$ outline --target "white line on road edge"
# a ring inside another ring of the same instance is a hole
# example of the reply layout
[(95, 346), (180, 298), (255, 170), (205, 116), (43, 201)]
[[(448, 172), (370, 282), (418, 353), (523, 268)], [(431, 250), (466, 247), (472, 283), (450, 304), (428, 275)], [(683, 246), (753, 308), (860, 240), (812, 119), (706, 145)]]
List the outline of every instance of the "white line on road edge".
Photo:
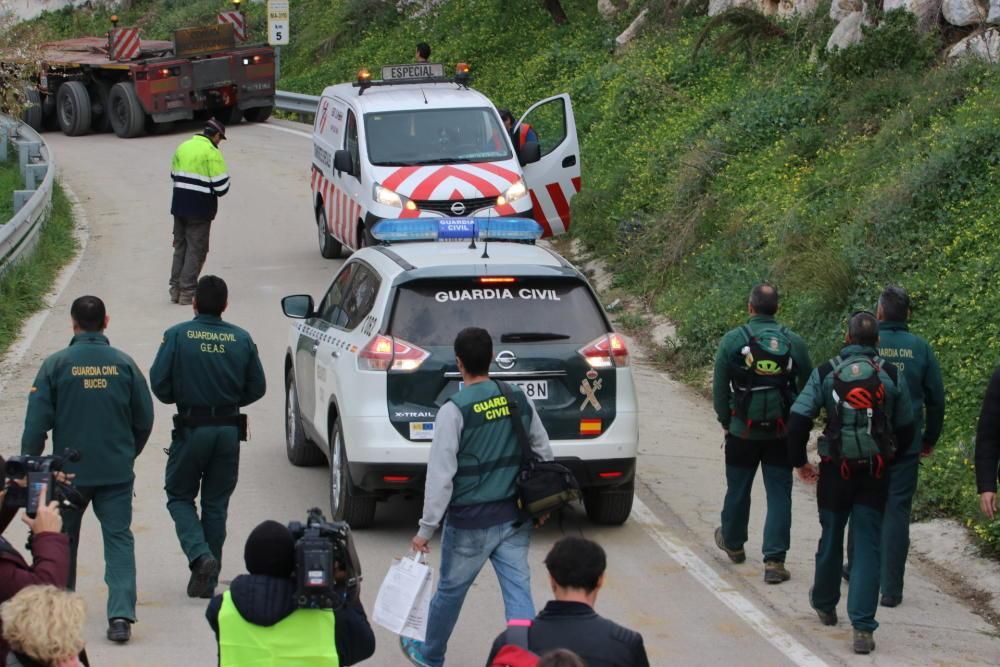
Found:
[(22, 328), (20, 336), (8, 350), (3, 359), (2, 367), (7, 371), (0, 379), (0, 395), (2, 395), (11, 377), (27, 352), (32, 346), (52, 310), (80, 265), (89, 241), (89, 224), (82, 205), (70, 187), (64, 182), (60, 181), (60, 186), (71, 203), (74, 222), (74, 235), (78, 243), (78, 249), (75, 258), (59, 273), (51, 291), (47, 295), (42, 309), (30, 318)]
[(269, 123), (265, 123), (260, 126), (277, 131), (285, 132), (291, 134), (306, 138), (311, 140), (312, 135), (306, 132)]
[(799, 667), (826, 667), (827, 663), (806, 648), (724, 580), (704, 561), (688, 548), (673, 538), (658, 517), (636, 496), (631, 516), (673, 560), (685, 568), (688, 573), (746, 622), (759, 634)]

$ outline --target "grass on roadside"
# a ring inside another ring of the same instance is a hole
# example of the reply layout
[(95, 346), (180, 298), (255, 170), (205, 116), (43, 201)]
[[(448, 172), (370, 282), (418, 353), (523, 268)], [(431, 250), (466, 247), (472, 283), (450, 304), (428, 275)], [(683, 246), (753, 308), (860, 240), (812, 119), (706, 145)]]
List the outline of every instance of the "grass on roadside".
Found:
[(0, 193), (4, 193), (0, 197), (0, 221), (7, 221), (13, 214), (13, 199), (11, 195), (11, 191), (23, 188), (23, 183), (16, 162), (10, 161), (0, 161)]
[(61, 187), (56, 183), (53, 194), (53, 204), (50, 218), (41, 231), (37, 247), (32, 256), (14, 266), (0, 278), (0, 355), (4, 354), (16, 338), (24, 322), (42, 307), (44, 298), (50, 289), (59, 271), (76, 253), (77, 242), (73, 232), (75, 226), (70, 202)]

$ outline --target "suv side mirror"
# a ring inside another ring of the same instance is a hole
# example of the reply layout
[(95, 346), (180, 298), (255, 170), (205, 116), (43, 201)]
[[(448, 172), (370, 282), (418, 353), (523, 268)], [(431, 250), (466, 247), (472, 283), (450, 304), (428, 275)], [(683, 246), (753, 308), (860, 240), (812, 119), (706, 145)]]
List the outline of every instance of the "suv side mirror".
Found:
[(537, 142), (529, 141), (522, 145), (518, 151), (518, 157), (519, 161), (522, 166), (540, 161), (541, 157), (541, 151), (540, 144)]
[(353, 175), (354, 169), (353, 161), (349, 150), (336, 150), (334, 157), (334, 166), (335, 170), (348, 173)]
[(294, 295), (284, 297), (281, 302), (283, 312), (286, 317), (297, 319), (306, 319), (311, 317), (315, 314), (313, 298), (309, 295)]

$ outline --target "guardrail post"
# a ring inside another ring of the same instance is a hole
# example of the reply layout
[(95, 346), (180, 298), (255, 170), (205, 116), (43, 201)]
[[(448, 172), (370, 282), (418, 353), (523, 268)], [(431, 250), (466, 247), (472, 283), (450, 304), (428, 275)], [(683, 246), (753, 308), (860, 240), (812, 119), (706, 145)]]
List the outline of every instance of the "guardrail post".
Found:
[(26, 165), (24, 177), (25, 190), (35, 190), (41, 184), (45, 177), (47, 169), (47, 164), (38, 162)]
[(8, 151), (9, 139), (7, 135), (5, 126), (0, 123), (0, 161), (7, 162), (9, 153)]
[(17, 139), (13, 141), (18, 148), (20, 169), (23, 179), (27, 180), (27, 175), (28, 165), (34, 161), (41, 159), (41, 144), (36, 141), (32, 141), (24, 139)]
[(15, 190), (13, 193), (13, 208), (15, 214), (19, 212), (35, 193), (35, 190)]

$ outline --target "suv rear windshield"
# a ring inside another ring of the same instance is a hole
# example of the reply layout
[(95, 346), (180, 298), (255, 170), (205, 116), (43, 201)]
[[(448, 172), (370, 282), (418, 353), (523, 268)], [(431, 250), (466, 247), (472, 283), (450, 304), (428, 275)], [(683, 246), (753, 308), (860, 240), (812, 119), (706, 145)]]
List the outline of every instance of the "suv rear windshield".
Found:
[(469, 279), (421, 281), (402, 285), (398, 290), (389, 332), (417, 346), (451, 346), (458, 332), (469, 326), (481, 327), (489, 331), (495, 342), (572, 343), (587, 344), (608, 332), (606, 323), (588, 287), (578, 279), (520, 278), (508, 283), (482, 283), (478, 277)]
[(388, 166), (498, 161), (512, 158), (505, 133), (493, 110), (486, 108), (457, 108), (369, 113), (364, 116), (369, 160), (373, 165)]

